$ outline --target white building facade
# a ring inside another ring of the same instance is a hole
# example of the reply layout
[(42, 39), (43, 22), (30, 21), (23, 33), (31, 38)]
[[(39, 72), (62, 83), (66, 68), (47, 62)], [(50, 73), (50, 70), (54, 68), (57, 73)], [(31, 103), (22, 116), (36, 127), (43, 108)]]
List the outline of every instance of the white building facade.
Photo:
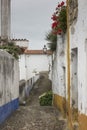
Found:
[[(87, 1), (85, 0), (84, 1), (78, 0), (78, 15), (77, 19), (73, 24), (70, 29), (71, 30), (70, 34), (71, 40), (70, 39), (71, 46), (71, 50), (72, 66), (73, 71), (72, 76), (72, 99), (74, 96), (75, 103), (75, 107), (79, 108), (78, 109), (78, 115), (79, 127), (80, 125), (79, 129), (82, 130), (82, 129), (86, 130), (87, 128), (87, 122), (86, 124), (87, 120), (87, 92), (86, 94), (87, 88), (87, 23), (86, 25), (87, 21), (87, 13), (86, 15), (87, 7)], [(74, 87), (74, 92), (73, 90)]]
[[(78, 124), (78, 130), (87, 130), (87, 13), (86, 15), (87, 7), (87, 1), (85, 0), (82, 1), (80, 0), (73, 1), (71, 0), (70, 11), (72, 12), (70, 18), (71, 16), (71, 22), (69, 30), (69, 36), (70, 42), (69, 40), (70, 45), (70, 86), (68, 86), (68, 75), (69, 77), (68, 70), (69, 68), (67, 68), (67, 41), (68, 35), (65, 36), (65, 38), (64, 40), (62, 36), (58, 36), (58, 41), (57, 50), (54, 62), (53, 69), (53, 84), (54, 100), (54, 104), (61, 110), (64, 115), (65, 112), (66, 116), (69, 116), (69, 124), (73, 124), (69, 126), (72, 127), (73, 127), (73, 125), (76, 121)], [(70, 100), (67, 99), (69, 99), (68, 97), (70, 96)], [(70, 107), (69, 105), (70, 103)]]
[(17, 46), (24, 47), (26, 50), (29, 46), (29, 40), (25, 39), (11, 39), (11, 41), (13, 41)]
[[(41, 72), (48, 72), (49, 74), (50, 75), (52, 63), (52, 55), (50, 54), (53, 54), (49, 51), (48, 50), (46, 54), (43, 53), (43, 50), (25, 50), (25, 53), (24, 54), (20, 56), (19, 61), (20, 75), (20, 80), (23, 79), (27, 80), (31, 78), (37, 74), (39, 74)], [(51, 79), (51, 76), (50, 77)]]

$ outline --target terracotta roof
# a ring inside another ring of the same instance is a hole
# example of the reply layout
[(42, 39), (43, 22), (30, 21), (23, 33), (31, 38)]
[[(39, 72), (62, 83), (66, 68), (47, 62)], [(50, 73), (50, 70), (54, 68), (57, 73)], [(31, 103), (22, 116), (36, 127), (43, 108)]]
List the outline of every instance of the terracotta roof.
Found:
[(43, 50), (25, 50), (25, 52), (23, 53), (28, 54), (47, 54), (51, 55), (53, 53), (49, 50), (47, 50), (47, 53), (44, 53)]

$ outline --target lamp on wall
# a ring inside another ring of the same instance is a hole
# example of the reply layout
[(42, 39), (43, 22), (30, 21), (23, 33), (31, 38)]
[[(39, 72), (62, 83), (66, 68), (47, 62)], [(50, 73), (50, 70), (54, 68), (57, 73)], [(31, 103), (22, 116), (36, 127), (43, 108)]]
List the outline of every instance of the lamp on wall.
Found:
[(45, 44), (43, 48), (43, 53), (46, 54), (47, 52), (47, 48)]

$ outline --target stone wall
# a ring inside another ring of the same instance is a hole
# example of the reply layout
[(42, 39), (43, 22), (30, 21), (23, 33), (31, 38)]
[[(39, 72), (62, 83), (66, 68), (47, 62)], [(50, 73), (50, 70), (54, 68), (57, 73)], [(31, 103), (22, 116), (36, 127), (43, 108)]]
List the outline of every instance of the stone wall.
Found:
[(2, 123), (14, 110), (18, 108), (19, 100), (18, 102), (19, 92), (19, 72), (18, 61), (14, 59), (11, 55), (6, 52), (0, 50), (0, 123)]

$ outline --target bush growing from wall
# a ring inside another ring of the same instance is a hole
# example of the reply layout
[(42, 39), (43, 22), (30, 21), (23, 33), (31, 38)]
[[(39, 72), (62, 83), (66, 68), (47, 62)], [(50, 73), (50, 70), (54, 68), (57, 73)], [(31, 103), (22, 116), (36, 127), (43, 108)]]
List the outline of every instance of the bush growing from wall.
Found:
[(0, 45), (0, 49), (2, 49), (6, 51), (14, 57), (16, 58), (14, 59), (18, 59), (20, 54), (22, 54), (24, 50), (24, 49), (20, 47), (15, 45), (15, 43), (11, 41), (9, 42), (5, 40), (2, 41), (6, 44), (4, 44)]
[(46, 39), (48, 42), (48, 47), (51, 51), (55, 51), (56, 50), (57, 42), (57, 35), (54, 35), (52, 32), (53, 31), (48, 32), (46, 35)]

